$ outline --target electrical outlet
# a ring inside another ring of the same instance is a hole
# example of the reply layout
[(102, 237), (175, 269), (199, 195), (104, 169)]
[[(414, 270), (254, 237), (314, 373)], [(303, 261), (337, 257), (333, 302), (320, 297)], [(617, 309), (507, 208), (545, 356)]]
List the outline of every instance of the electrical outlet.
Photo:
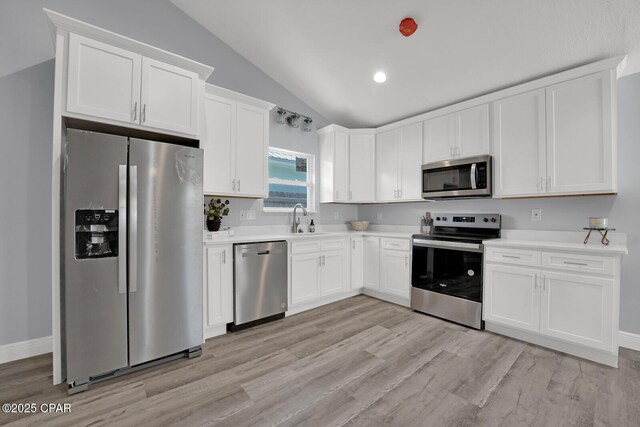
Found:
[(256, 211), (254, 210), (250, 210), (246, 211), (246, 219), (249, 220), (255, 220), (256, 218)]
[(340, 218), (340, 215), (338, 211), (334, 211), (334, 219), (337, 220)]
[(534, 221), (541, 221), (542, 217), (542, 210), (540, 209), (532, 209), (531, 212), (531, 220)]
[(383, 216), (382, 212), (378, 212), (377, 215), (377, 219), (378, 221), (382, 221), (383, 217)]
[(247, 211), (243, 210), (241, 210), (239, 212), (241, 222), (242, 221), (247, 219)]

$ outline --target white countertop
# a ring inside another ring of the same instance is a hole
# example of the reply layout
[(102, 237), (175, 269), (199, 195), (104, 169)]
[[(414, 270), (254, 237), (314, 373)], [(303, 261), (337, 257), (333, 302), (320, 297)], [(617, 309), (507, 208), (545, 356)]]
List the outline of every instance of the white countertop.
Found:
[(545, 250), (579, 252), (584, 253), (617, 255), (628, 254), (626, 242), (626, 234), (622, 233), (609, 233), (610, 244), (606, 246), (601, 243), (601, 235), (596, 231), (593, 232), (587, 245), (583, 243), (588, 231), (580, 232), (552, 231), (516, 230), (502, 230), (502, 238), (487, 240), (483, 242), (485, 246), (515, 247), (534, 250)]
[(281, 227), (278, 226), (274, 227), (254, 227), (234, 230), (230, 234), (228, 229), (218, 232), (204, 232), (204, 245), (211, 245), (259, 242), (283, 240), (288, 241), (294, 240), (356, 236), (374, 236), (394, 238), (404, 238), (408, 239), (416, 232), (403, 229), (406, 227), (398, 227), (398, 229), (369, 229), (363, 232), (354, 231), (341, 226), (327, 227), (318, 227), (315, 233), (304, 232), (295, 234), (286, 231)]

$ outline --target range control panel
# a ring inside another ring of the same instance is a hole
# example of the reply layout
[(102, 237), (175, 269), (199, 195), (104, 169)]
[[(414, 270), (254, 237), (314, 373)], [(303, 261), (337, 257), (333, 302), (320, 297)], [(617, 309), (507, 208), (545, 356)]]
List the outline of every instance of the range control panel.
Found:
[(501, 214), (470, 214), (448, 213), (432, 214), (432, 218), (434, 218), (434, 225), (437, 227), (454, 227), (477, 228), (490, 228), (497, 229), (501, 228)]

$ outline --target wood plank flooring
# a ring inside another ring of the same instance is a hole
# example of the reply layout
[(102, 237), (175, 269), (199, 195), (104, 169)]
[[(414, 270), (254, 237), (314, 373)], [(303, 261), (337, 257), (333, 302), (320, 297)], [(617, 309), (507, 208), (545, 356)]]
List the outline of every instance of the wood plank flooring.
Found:
[(640, 353), (621, 349), (620, 368), (614, 369), (490, 333), (472, 330), (365, 296), (357, 296), (272, 323), (207, 341), (201, 357), (190, 360), (182, 359), (100, 384), (76, 396), (67, 396), (65, 386), (51, 386), (51, 355), (46, 355), (0, 365), (0, 402), (71, 403), (71, 414), (0, 414), (0, 424), (33, 426), (48, 425), (117, 425), (121, 426), (204, 425), (243, 426), (283, 425), (288, 426), (450, 426), (638, 426), (640, 422)]

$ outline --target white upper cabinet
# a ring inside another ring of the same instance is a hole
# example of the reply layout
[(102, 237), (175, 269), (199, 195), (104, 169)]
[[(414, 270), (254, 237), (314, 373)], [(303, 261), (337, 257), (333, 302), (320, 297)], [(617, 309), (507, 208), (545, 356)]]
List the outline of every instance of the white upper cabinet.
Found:
[(349, 137), (347, 133), (341, 132), (335, 132), (334, 137), (334, 201), (343, 202), (349, 201)]
[(614, 171), (616, 162), (614, 143), (614, 133), (613, 124), (615, 112), (613, 101), (612, 78), (612, 71), (605, 71), (554, 85), (546, 88), (547, 142), (547, 166), (548, 192), (554, 194), (610, 193), (618, 190)]
[(349, 202), (351, 198), (349, 186), (350, 178), (350, 146), (348, 130), (334, 125), (319, 130), (320, 158), (320, 199), (321, 203), (340, 202)]
[(482, 104), (477, 106), (424, 121), (423, 163), (428, 163), (452, 159), (489, 154), (489, 115), (488, 104)]
[(478, 106), (455, 113), (455, 146), (453, 152), (455, 158), (461, 158), (481, 155), (485, 155), (489, 153), (489, 115), (488, 104), (483, 104)]
[(66, 108), (68, 112), (91, 116), (101, 117), (121, 122), (138, 123), (139, 119), (141, 70), (142, 64), (142, 57), (138, 54), (75, 34), (70, 34), (69, 41), (69, 51), (67, 89), (67, 103)]
[(506, 98), (492, 103), (493, 131), (493, 143), (492, 147), (494, 175), (494, 196), (499, 197), (536, 195), (544, 190), (546, 175), (546, 144), (545, 121), (545, 93), (544, 88)]
[(165, 131), (192, 136), (196, 136), (198, 132), (199, 104), (201, 100), (202, 80), (198, 73), (115, 46), (70, 32), (67, 68), (66, 114), (88, 120), (119, 124), (133, 125), (142, 129), (151, 128), (155, 131)]
[[(266, 197), (268, 192), (267, 162), (269, 138), (269, 111), (274, 105), (211, 85), (206, 85), (203, 137), (199, 146), (204, 150), (204, 171), (203, 186), (205, 194), (226, 196)], [(239, 101), (249, 100), (252, 104)]]
[(382, 202), (394, 201), (398, 199), (398, 183), (399, 179), (398, 158), (401, 136), (401, 129), (394, 129), (388, 131), (382, 132), (376, 135), (376, 200)]
[(349, 152), (348, 156), (349, 160), (349, 198), (351, 202), (368, 202), (375, 201), (375, 134), (351, 134), (349, 137)]
[(415, 123), (410, 125), (380, 133), (376, 135), (376, 185), (377, 201), (404, 201), (421, 199), (421, 177), (420, 170), (422, 155), (422, 123)]
[(235, 103), (228, 99), (207, 94), (205, 98), (205, 122), (204, 137), (201, 141), (201, 146), (204, 150), (203, 165), (203, 187), (205, 194), (229, 194), (233, 193), (232, 184), (232, 177), (234, 173), (235, 157), (231, 141), (235, 141), (236, 125), (236, 114)]
[(248, 105), (236, 103), (236, 129), (235, 188), (237, 194), (259, 197), (266, 197), (268, 192), (268, 176), (267, 163), (269, 140), (269, 110)]
[(160, 129), (164, 129), (186, 134), (197, 135), (198, 117), (198, 98), (199, 83), (197, 74), (166, 63), (143, 57), (142, 62), (141, 105), (141, 124)]
[(424, 121), (424, 134), (423, 157), (423, 163), (427, 163), (445, 160), (452, 157), (455, 138), (455, 122), (453, 114), (449, 114)]
[(544, 88), (512, 96), (492, 103), (493, 120), (492, 153), (494, 157), (494, 197), (515, 197), (607, 193), (617, 192), (615, 137), (612, 123), (615, 119), (615, 110), (612, 97), (614, 77), (611, 70), (581, 77)]

